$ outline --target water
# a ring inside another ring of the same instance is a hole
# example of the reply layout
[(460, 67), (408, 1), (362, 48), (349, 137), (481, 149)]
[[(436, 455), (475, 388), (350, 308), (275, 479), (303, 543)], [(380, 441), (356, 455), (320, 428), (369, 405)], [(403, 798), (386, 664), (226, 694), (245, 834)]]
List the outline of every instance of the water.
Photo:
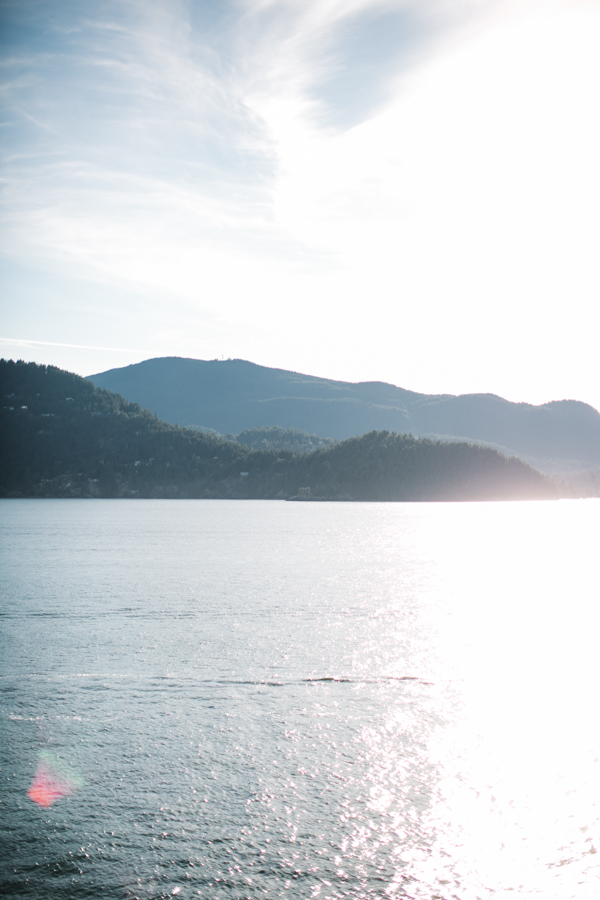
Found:
[[(600, 688), (598, 552), (600, 501), (458, 504), (349, 504), (224, 501), (1, 501), (0, 774), (0, 896), (49, 900), (75, 898), (410, 898), (414, 900), (494, 898), (595, 898), (600, 894)], [(26, 796), (42, 752), (79, 778), (75, 792), (44, 808)]]

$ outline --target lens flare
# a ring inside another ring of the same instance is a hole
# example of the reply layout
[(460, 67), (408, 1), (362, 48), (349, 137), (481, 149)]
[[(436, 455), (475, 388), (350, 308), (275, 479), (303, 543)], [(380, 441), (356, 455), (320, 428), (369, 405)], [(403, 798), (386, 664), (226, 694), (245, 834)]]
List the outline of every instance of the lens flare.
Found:
[(34, 802), (43, 807), (48, 807), (58, 800), (73, 793), (83, 785), (83, 779), (56, 756), (47, 751), (42, 751), (39, 756), (38, 763), (32, 782), (27, 792), (27, 796)]

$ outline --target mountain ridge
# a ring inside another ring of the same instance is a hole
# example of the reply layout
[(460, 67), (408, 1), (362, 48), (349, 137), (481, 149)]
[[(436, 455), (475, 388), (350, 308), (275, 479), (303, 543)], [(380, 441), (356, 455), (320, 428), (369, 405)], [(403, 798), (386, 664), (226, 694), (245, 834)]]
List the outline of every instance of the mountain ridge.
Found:
[[(473, 444), (437, 442), (387, 431), (376, 431), (325, 446), (308, 435), (259, 429), (257, 433), (239, 433), (241, 441), (165, 423), (146, 409), (79, 376), (50, 366), (0, 359), (0, 497), (78, 497), (323, 500), (340, 501), (448, 501), (550, 499), (560, 496), (556, 485), (522, 461)], [(269, 448), (269, 444), (287, 440), (288, 445)], [(242, 442), (259, 443), (259, 450)]]
[(183, 357), (161, 357), (87, 376), (94, 384), (113, 391), (152, 410), (167, 422), (185, 425), (195, 423), (223, 433), (234, 433), (260, 426), (281, 426), (340, 440), (377, 430), (386, 430), (439, 440), (472, 442), (514, 455), (548, 475), (585, 471), (600, 466), (600, 413), (588, 404), (575, 400), (555, 400), (539, 405), (511, 402), (493, 393), (447, 394), (423, 394), (380, 381), (344, 382), (260, 365), (244, 360), (199, 360)]

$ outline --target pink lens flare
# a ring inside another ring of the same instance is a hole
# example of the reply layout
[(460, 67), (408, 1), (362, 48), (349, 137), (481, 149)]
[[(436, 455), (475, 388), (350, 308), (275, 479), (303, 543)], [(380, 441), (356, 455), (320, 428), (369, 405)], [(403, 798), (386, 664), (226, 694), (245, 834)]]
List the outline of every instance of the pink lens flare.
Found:
[(75, 792), (82, 784), (82, 779), (75, 773), (69, 770), (63, 762), (46, 751), (40, 754), (36, 771), (26, 795), (34, 802), (43, 807), (50, 807), (54, 802)]

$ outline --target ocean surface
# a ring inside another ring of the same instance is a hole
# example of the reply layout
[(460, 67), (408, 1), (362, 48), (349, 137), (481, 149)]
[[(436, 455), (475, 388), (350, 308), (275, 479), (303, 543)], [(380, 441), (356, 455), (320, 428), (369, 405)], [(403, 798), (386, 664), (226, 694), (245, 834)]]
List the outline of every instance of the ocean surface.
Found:
[(600, 501), (441, 504), (297, 503), (258, 501), (2, 500), (0, 590), (0, 896), (43, 900), (151, 898), (410, 898), (416, 900), (523, 898), (597, 900), (600, 890)]

